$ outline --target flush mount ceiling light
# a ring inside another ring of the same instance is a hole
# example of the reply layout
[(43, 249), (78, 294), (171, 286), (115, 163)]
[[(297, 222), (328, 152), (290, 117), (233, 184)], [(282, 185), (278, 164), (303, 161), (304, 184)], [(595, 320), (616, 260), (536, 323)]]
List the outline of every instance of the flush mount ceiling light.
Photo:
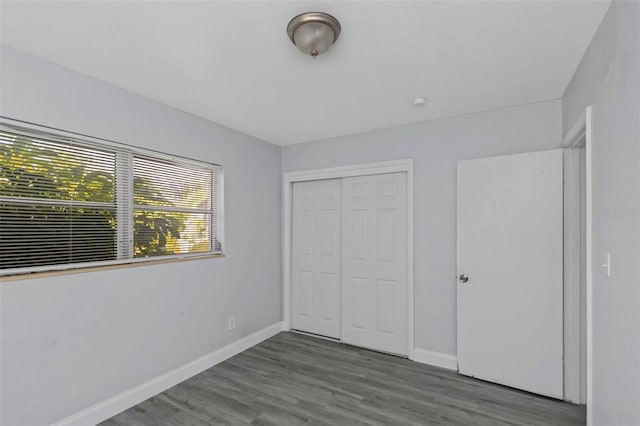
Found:
[(294, 17), (289, 23), (287, 27), (287, 32), (290, 39), (297, 48), (304, 53), (311, 56), (315, 59), (318, 55), (327, 51), (335, 42), (338, 38), (341, 30), (341, 26), (337, 19), (328, 14), (320, 12), (307, 12)]

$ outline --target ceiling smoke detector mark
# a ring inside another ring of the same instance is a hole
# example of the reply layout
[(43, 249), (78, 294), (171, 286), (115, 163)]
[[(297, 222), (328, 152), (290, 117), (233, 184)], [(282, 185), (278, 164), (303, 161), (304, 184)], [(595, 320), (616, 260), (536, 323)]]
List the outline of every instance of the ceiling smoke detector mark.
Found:
[(416, 107), (422, 107), (427, 104), (428, 98), (424, 97), (423, 97), (415, 97), (413, 101), (413, 105)]

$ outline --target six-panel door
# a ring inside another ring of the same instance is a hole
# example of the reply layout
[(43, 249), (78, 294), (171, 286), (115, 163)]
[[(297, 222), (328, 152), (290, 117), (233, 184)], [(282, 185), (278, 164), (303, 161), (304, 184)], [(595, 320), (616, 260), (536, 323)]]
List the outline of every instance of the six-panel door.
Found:
[(342, 280), (342, 342), (401, 355), (406, 355), (407, 324), (406, 253), (406, 172), (346, 178), (343, 179), (342, 227), (343, 231)]
[(340, 179), (299, 182), (293, 183), (292, 231), (292, 328), (299, 330), (335, 338), (340, 338), (340, 264), (341, 244), (340, 225), (341, 183)]

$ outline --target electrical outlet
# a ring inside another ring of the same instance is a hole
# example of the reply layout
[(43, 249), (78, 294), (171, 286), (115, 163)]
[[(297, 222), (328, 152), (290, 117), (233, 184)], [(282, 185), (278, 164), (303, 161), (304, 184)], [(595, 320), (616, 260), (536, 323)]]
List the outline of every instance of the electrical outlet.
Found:
[(228, 317), (228, 330), (232, 330), (235, 329), (236, 325), (236, 318), (235, 316), (232, 316)]

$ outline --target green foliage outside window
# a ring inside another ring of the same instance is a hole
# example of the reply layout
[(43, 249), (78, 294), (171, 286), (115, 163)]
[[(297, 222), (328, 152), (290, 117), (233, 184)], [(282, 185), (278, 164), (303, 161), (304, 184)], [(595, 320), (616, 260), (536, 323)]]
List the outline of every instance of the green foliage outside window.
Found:
[[(100, 163), (83, 162), (76, 149), (52, 149), (52, 145), (0, 132), (0, 197), (4, 197), (0, 203), (0, 269), (66, 263), (112, 260), (117, 258), (117, 215), (115, 205), (115, 156), (111, 153), (100, 153), (105, 159)], [(162, 194), (150, 179), (134, 177), (135, 204), (157, 206), (155, 211), (135, 210), (133, 220), (134, 242), (134, 257), (143, 257), (209, 250), (209, 231), (210, 215), (157, 211), (158, 206), (174, 207), (174, 203)], [(196, 204), (209, 195), (199, 187), (184, 194)], [(60, 203), (61, 200), (76, 202), (108, 203), (112, 206), (86, 206)], [(41, 200), (36, 203), (17, 203), (12, 197), (26, 197)], [(47, 252), (47, 257), (34, 255), (34, 246), (39, 246)], [(74, 228), (88, 229), (92, 238), (87, 238), (87, 233), (72, 232)], [(86, 148), (87, 154), (98, 152)], [(96, 247), (95, 241), (101, 241), (100, 246)], [(54, 200), (49, 206), (45, 200)]]

